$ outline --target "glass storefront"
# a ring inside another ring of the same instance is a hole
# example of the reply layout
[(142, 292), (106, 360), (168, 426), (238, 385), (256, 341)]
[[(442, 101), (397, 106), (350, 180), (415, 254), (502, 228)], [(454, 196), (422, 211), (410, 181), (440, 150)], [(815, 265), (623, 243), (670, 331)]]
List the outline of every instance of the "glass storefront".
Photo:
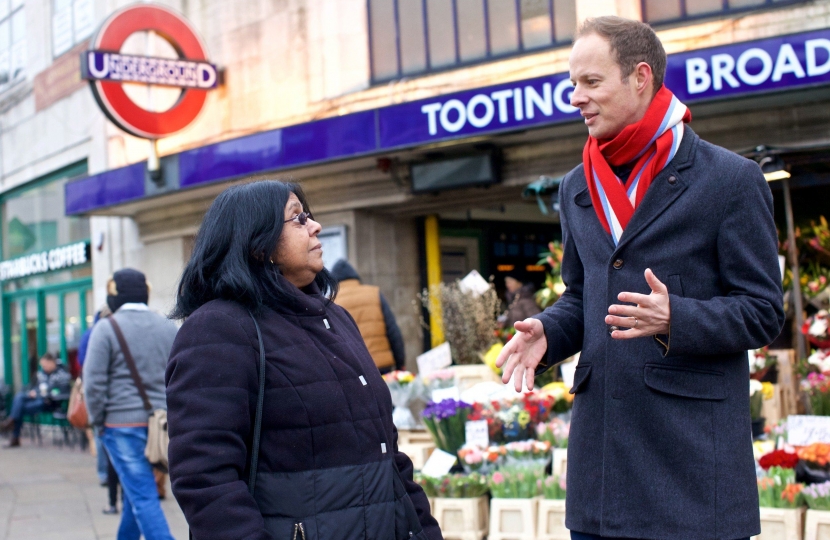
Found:
[(81, 162), (57, 171), (0, 196), (0, 214), (2, 218), (2, 259), (0, 273), (5, 278), (2, 284), (2, 306), (4, 367), (3, 374), (6, 384), (18, 389), (28, 384), (36, 372), (39, 357), (48, 352), (59, 358), (74, 375), (78, 374), (77, 351), (81, 335), (92, 324), (92, 274), (89, 253), (89, 222), (88, 218), (68, 217), (64, 215), (64, 186), (68, 180), (86, 173), (86, 162)]

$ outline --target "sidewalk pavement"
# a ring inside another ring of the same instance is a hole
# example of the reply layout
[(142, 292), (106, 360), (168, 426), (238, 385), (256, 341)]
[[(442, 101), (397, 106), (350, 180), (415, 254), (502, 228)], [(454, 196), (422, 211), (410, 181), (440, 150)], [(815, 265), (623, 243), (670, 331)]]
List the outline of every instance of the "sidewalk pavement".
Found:
[[(24, 440), (21, 449), (0, 449), (0, 540), (115, 540), (121, 515), (105, 515), (101, 512), (107, 502), (107, 488), (99, 486), (95, 466), (95, 459), (88, 453), (76, 449), (53, 447), (44, 440), (44, 447), (33, 446), (29, 440)], [(167, 498), (161, 502), (173, 535), (178, 540), (186, 540), (188, 536), (187, 524), (170, 490), (168, 481)]]

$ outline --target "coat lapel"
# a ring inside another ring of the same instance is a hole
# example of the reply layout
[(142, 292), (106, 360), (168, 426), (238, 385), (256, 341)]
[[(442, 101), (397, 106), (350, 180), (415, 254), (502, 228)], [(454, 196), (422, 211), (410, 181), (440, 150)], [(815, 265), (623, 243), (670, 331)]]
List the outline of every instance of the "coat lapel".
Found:
[[(697, 135), (687, 126), (685, 126), (683, 139), (675, 157), (657, 176), (653, 181), (642, 201), (635, 211), (631, 220), (625, 229), (616, 248), (615, 253), (621, 249), (633, 238), (648, 225), (662, 214), (688, 187), (688, 181), (678, 172), (691, 166), (694, 160), (694, 150), (699, 139)], [(675, 182), (669, 182), (670, 177), (674, 177)]]

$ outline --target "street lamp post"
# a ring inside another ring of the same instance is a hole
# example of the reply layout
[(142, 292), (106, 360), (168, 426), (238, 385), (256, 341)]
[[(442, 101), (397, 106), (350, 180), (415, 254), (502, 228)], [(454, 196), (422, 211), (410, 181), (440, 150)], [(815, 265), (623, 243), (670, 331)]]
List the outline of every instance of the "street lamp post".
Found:
[[(791, 293), (795, 315), (795, 326), (794, 337), (796, 344), (796, 351), (799, 359), (806, 358), (806, 347), (801, 332), (803, 321), (803, 306), (801, 290), (800, 277), (795, 241), (791, 195), (789, 182), (790, 174), (786, 169), (785, 165), (779, 157), (767, 155), (760, 160), (759, 164), (767, 182), (781, 181), (784, 198), (785, 215), (787, 231), (787, 256), (792, 276), (792, 289)], [(764, 151), (765, 147), (759, 147), (758, 151)]]

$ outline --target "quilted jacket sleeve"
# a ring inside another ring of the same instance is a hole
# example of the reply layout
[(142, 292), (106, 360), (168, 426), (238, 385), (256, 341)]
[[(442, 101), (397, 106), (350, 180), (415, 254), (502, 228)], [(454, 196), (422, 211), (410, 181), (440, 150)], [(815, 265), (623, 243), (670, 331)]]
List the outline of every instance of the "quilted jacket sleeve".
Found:
[(402, 478), (406, 489), (415, 507), (419, 520), (424, 531), (430, 540), (444, 540), (439, 525), (432, 515), (426, 495), (421, 486), (414, 482), (413, 477), (414, 468), (410, 458), (405, 454), (399, 451), (397, 445), (397, 429), (395, 429), (395, 463)]
[(259, 510), (248, 490), (244, 476), (247, 462), (247, 441), (252, 430), (250, 410), (255, 406), (258, 376), (257, 370), (258, 354), (252, 339), (236, 319), (218, 310), (196, 312), (183, 325), (175, 340), (166, 374), (169, 432), (169, 456), (172, 490), (185, 515), (195, 540), (270, 540)]

